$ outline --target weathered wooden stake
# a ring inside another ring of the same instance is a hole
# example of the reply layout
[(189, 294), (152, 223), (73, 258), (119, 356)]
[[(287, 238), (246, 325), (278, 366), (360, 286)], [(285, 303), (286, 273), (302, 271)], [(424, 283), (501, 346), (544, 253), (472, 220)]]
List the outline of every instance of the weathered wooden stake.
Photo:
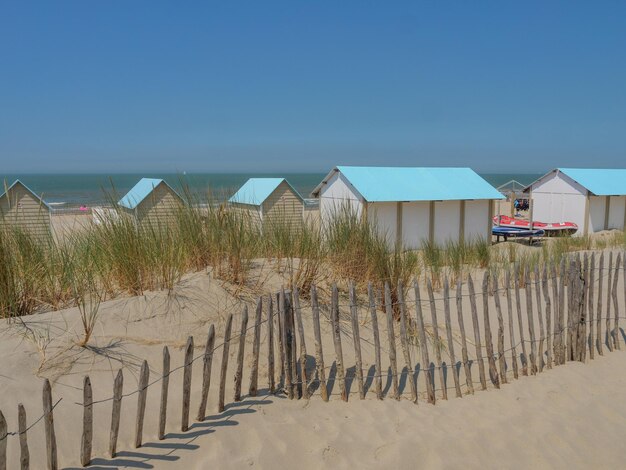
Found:
[(584, 254), (582, 294), (580, 309), (580, 316), (578, 325), (577, 346), (577, 350), (578, 360), (584, 362), (586, 358), (587, 328), (588, 311), (587, 310), (589, 290), (589, 258), (587, 253)]
[(450, 297), (448, 276), (446, 276), (444, 280), (444, 313), (446, 328), (446, 334), (450, 359), (450, 365), (452, 372), (455, 388), (457, 398), (462, 397), (462, 393), (460, 383), (454, 348), (454, 342), (452, 332), (450, 309)]
[(293, 291), (293, 309), (295, 314), (296, 324), (298, 332), (299, 347), (300, 379), (301, 384), (298, 384), (298, 389), (300, 389), (302, 397), (306, 399), (309, 399), (308, 386), (308, 377), (306, 363), (307, 352), (306, 351), (304, 328), (299, 298), (299, 290), (296, 286)]
[(334, 346), (336, 355), (336, 362), (337, 376), (339, 384), (341, 397), (342, 401), (348, 401), (348, 396), (346, 387), (343, 360), (343, 356), (340, 331), (339, 308), (339, 299), (337, 285), (333, 283), (332, 287), (331, 310), (330, 315), (333, 333)]
[(566, 286), (568, 277), (565, 256), (561, 260), (560, 268), (559, 291), (559, 306), (558, 313), (559, 311), (558, 322), (558, 353), (556, 354), (558, 364), (565, 364), (566, 346), (564, 335), (567, 331), (564, 325), (565, 317), (565, 298)]
[(84, 467), (89, 465), (91, 461), (93, 434), (93, 396), (91, 383), (89, 377), (85, 375), (83, 383), (83, 429), (81, 439), (81, 448), (80, 457), (81, 465)]
[(279, 383), (281, 388), (285, 389), (285, 353), (283, 339), (284, 339), (283, 326), (283, 316), (281, 299), (279, 291), (277, 296), (275, 304), (277, 308), (277, 316), (276, 314), (278, 328), (278, 332), (277, 336), (279, 357), (280, 361), (279, 370)]
[(502, 310), (500, 300), (500, 296), (498, 290), (498, 281), (497, 276), (493, 276), (492, 293), (495, 303), (498, 322), (498, 335), (497, 333), (498, 342), (497, 346), (498, 350), (498, 354), (500, 374), (500, 383), (507, 383), (506, 370), (506, 363), (504, 349), (504, 326)]
[(558, 335), (560, 334), (559, 323), (559, 291), (557, 269), (554, 263), (551, 267), (551, 274), (550, 272), (552, 289), (552, 302), (551, 307), (553, 312), (552, 316), (553, 320), (552, 327), (552, 337), (549, 336), (549, 346), (552, 342), (552, 347), (548, 346), (550, 350), (550, 361), (557, 365), (559, 360), (557, 353), (556, 355), (557, 349)]
[(436, 402), (434, 379), (430, 364), (424, 319), (423, 314), (421, 295), (419, 285), (416, 278), (414, 281), (414, 290), (415, 294), (417, 323), (419, 331), (419, 339), (421, 354), (421, 360), (422, 364), (420, 366), (424, 374), (426, 385), (428, 403), (435, 404)]
[(531, 374), (536, 376), (537, 370), (537, 346), (534, 325), (534, 319), (532, 301), (532, 285), (528, 269), (525, 273), (525, 283), (526, 305), (528, 323), (528, 327), (531, 346), (530, 360), (531, 368)]
[[(619, 337), (620, 336), (619, 327), (619, 319), (618, 296), (618, 282), (620, 270), (620, 265), (622, 260), (621, 253), (618, 253), (616, 261), (615, 274), (614, 274), (612, 291), (614, 310), (614, 318), (613, 341), (614, 345), (617, 350), (621, 349)], [(623, 282), (626, 286), (626, 277)]]
[(162, 441), (165, 437), (165, 432), (167, 417), (167, 410), (169, 386), (170, 370), (170, 356), (168, 347), (164, 345), (162, 355), (163, 356), (162, 363), (161, 395), (160, 398), (159, 423), (158, 428), (158, 439)]
[(135, 434), (135, 448), (141, 447), (142, 443), (142, 438), (144, 419), (146, 405), (148, 384), (149, 380), (149, 373), (150, 373), (147, 361), (144, 360), (141, 367), (140, 372), (138, 386), (138, 398)]
[(547, 350), (546, 353), (546, 365), (548, 369), (552, 369), (552, 312), (550, 295), (549, 288), (547, 267), (544, 266), (542, 282), (542, 285), (545, 304), (546, 330), (547, 334), (546, 335), (547, 340), (546, 345)]
[(218, 412), (223, 412), (225, 408), (225, 387), (227, 375), (227, 370), (229, 358), (229, 350), (232, 326), (233, 314), (231, 313), (228, 317), (226, 323), (224, 335), (223, 350), (220, 372), (220, 383), (218, 403)]
[(315, 339), (316, 361), (316, 368), (321, 397), (326, 402), (329, 400), (328, 393), (323, 355), (322, 339), (321, 336), (319, 306), (316, 286), (311, 286), (311, 293), (312, 315)]
[(448, 399), (447, 392), (447, 386), (445, 381), (445, 377), (442, 364), (441, 350), (442, 346), (438, 330), (438, 323), (436, 307), (431, 279), (429, 279), (427, 283), (427, 291), (429, 299), (433, 332), (433, 338), (439, 376), (440, 385), (442, 390), (442, 399), (446, 400)]
[(406, 307), (404, 297), (404, 287), (400, 281), (397, 286), (398, 296), (398, 301), (400, 308), (400, 328), (401, 346), (407, 370), (407, 379), (409, 382), (411, 393), (411, 400), (416, 404), (418, 399), (413, 366), (410, 354), (410, 347), (407, 334), (407, 318)]
[(267, 322), (268, 326), (268, 387), (271, 394), (275, 393), (275, 368), (274, 345), (274, 324), (273, 301), (271, 294), (269, 297)]
[(237, 402), (241, 401), (241, 392), (243, 371), (243, 367), (245, 348), (246, 333), (248, 320), (248, 311), (247, 306), (244, 306), (241, 319), (238, 353), (237, 358), (237, 366), (234, 381), (234, 401)]
[(249, 387), (249, 395), (253, 397), (257, 396), (258, 388), (258, 371), (260, 351), (260, 339), (262, 316), (262, 298), (259, 297), (256, 308), (254, 328), (253, 349), (253, 357), (251, 369), (251, 373)]
[(389, 352), (392, 380), (392, 388), (393, 396), (396, 400), (400, 400), (400, 396), (398, 384), (398, 374), (396, 358), (396, 345), (394, 327), (394, 322), (392, 300), (390, 287), (387, 281), (385, 284), (385, 306), (387, 319), (387, 323), (389, 347)]
[(206, 414), (206, 410), (211, 379), (212, 363), (214, 346), (215, 336), (215, 330), (214, 325), (210, 325), (203, 359), (203, 375), (201, 396), (201, 400), (198, 411), (197, 418), (198, 421), (204, 421)]
[(487, 387), (486, 380), (484, 362), (480, 334), (477, 309), (476, 304), (476, 298), (474, 284), (471, 275), (468, 275), (468, 286), (470, 297), (470, 303), (473, 327), (474, 331), (475, 346), (479, 371), (480, 381), (482, 390), (486, 390)]
[(606, 324), (605, 328), (606, 334), (606, 342), (608, 350), (611, 352), (613, 351), (613, 344), (610, 325), (611, 317), (612, 290), (613, 270), (613, 253), (612, 250), (609, 254), (608, 279), (607, 286), (607, 294), (606, 299), (607, 303), (606, 314)]
[(56, 439), (54, 425), (53, 409), (52, 402), (51, 385), (48, 379), (45, 379), (43, 389), (43, 408), (46, 444), (47, 466), (48, 470), (57, 470), (58, 466), (57, 453)]
[(382, 378), (381, 376), (382, 372), (381, 363), (380, 340), (378, 322), (376, 307), (376, 299), (372, 285), (369, 282), (368, 287), (368, 291), (370, 314), (374, 339), (375, 359), (375, 372), (374, 383), (376, 396), (379, 400), (383, 400), (382, 385)]
[(192, 367), (193, 359), (194, 343), (193, 336), (189, 336), (186, 345), (184, 358), (183, 379), (182, 402), (181, 431), (186, 432), (189, 426), (190, 396), (191, 394)]
[(604, 252), (602, 252), (600, 256), (599, 262), (598, 273), (598, 298), (596, 314), (596, 346), (598, 350), (599, 355), (603, 356), (602, 334), (601, 331), (602, 309), (602, 293), (604, 273)]
[(545, 364), (544, 350), (545, 336), (545, 332), (544, 321), (542, 313), (542, 284), (538, 266), (535, 266), (534, 272), (536, 287), (535, 291), (536, 295), (537, 312), (540, 334), (539, 332), (538, 358), (539, 373), (543, 371)]
[(594, 300), (595, 278), (595, 253), (592, 252), (589, 269), (590, 267), (588, 285), (588, 316), (589, 336), (588, 341), (585, 337), (585, 347), (589, 347), (589, 356), (592, 361), (595, 353), (594, 338), (595, 338), (594, 331), (594, 326), (595, 322), (594, 315)]
[(123, 374), (122, 369), (119, 369), (114, 382), (113, 393), (111, 427), (109, 445), (109, 452), (111, 459), (116, 456), (117, 443), (119, 431), (120, 423), (123, 388)]
[(20, 403), (18, 406), (18, 428), (20, 447), (20, 470), (28, 470), (30, 466), (30, 457), (28, 444), (27, 437), (27, 421), (26, 412), (24, 406)]
[(360, 399), (364, 399), (365, 395), (363, 371), (361, 350), (360, 337), (358, 313), (356, 290), (354, 283), (350, 282), (349, 288), (350, 308), (352, 331), (353, 341), (355, 351), (356, 373), (356, 377)]
[(505, 284), (507, 306), (508, 320), (508, 326), (510, 339), (511, 349), (511, 356), (514, 379), (518, 379), (519, 375), (518, 368), (518, 358), (516, 348), (516, 344), (514, 332), (514, 326), (512, 302), (511, 293), (511, 288), (510, 269), (507, 269), (505, 276)]
[(474, 391), (473, 382), (471, 372), (471, 367), (469, 361), (467, 347), (467, 343), (462, 307), (462, 282), (460, 278), (457, 281), (456, 298), (457, 316), (461, 334), (462, 356), (463, 363), (466, 379), (466, 384), (469, 392), (473, 395)]
[(289, 399), (293, 399), (295, 395), (294, 392), (295, 391), (294, 382), (297, 382), (297, 372), (294, 367), (294, 363), (293, 359), (294, 353), (293, 349), (294, 345), (293, 336), (293, 332), (291, 320), (291, 296), (287, 294), (283, 288), (281, 288), (279, 299), (280, 322), (281, 326), (283, 354), (284, 382), (285, 387)]
[(500, 388), (500, 382), (495, 360), (489, 314), (489, 272), (485, 270), (482, 286), (483, 308), (483, 317), (485, 333), (485, 339), (489, 370), (490, 378), (496, 388)]
[(522, 351), (521, 364), (522, 362), (522, 374), (526, 376), (528, 375), (528, 359), (529, 359), (526, 348), (526, 344), (524, 334), (524, 330), (523, 319), (521, 309), (520, 286), (520, 282), (519, 267), (516, 263), (514, 274), (515, 272), (514, 281), (515, 293), (516, 309), (518, 321), (520, 340)]

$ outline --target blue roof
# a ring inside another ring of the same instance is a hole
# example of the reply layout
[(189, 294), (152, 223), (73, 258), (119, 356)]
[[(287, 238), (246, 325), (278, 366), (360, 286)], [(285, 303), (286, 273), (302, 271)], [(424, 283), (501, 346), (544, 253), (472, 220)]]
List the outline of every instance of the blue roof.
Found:
[(558, 170), (566, 175), (584, 187), (592, 193), (598, 196), (609, 196), (626, 195), (626, 169), (585, 169), (559, 168)]
[(283, 181), (287, 183), (297, 196), (302, 199), (299, 193), (283, 178), (249, 178), (246, 182), (229, 200), (229, 202), (234, 203), (246, 204), (258, 206), (262, 204), (278, 187)]
[(367, 167), (339, 166), (312, 192), (317, 195), (323, 184), (333, 175), (334, 171), (340, 171), (366, 201), (371, 202), (424, 201), (452, 200), (493, 199), (503, 199), (503, 195), (470, 168), (397, 167)]
[(6, 190), (5, 192), (0, 195), (0, 199), (6, 195), (7, 195), (9, 191), (19, 184), (23, 187), (41, 202), (46, 208), (50, 209), (50, 206), (44, 201), (42, 197), (39, 196), (32, 190), (18, 179), (16, 179)]
[(131, 209), (135, 209), (160, 183), (164, 183), (164, 180), (151, 178), (143, 178), (117, 203), (121, 206)]

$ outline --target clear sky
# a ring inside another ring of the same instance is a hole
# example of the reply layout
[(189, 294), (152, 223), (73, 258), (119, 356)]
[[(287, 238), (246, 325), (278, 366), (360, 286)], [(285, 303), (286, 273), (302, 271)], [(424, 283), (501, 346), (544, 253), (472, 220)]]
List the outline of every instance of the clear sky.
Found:
[(0, 169), (4, 172), (132, 172), (151, 171), (192, 172), (325, 171), (338, 164), (470, 166), (481, 172), (536, 172), (559, 166), (626, 167), (626, 1), (421, 2), (335, 1), (168, 2), (156, 1), (20, 1), (0, 3)]

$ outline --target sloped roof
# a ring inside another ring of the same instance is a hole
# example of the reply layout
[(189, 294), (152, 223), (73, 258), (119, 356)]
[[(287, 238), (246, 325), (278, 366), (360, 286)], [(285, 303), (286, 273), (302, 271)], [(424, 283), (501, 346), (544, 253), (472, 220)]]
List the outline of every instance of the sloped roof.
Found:
[(500, 186), (497, 189), (499, 192), (507, 194), (513, 192), (520, 192), (524, 190), (525, 186), (521, 183), (515, 180), (512, 180)]
[(20, 185), (30, 193), (43, 204), (46, 208), (50, 209), (50, 206), (39, 196), (32, 190), (18, 179), (17, 178), (7, 189), (7, 190), (0, 195), (0, 199), (1, 199), (7, 195), (15, 186)]
[(561, 168), (557, 169), (587, 189), (592, 193), (598, 196), (626, 195), (626, 169), (586, 169)]
[(117, 202), (121, 206), (130, 209), (134, 209), (162, 182), (180, 198), (180, 197), (163, 179), (147, 178), (142, 178), (130, 191), (121, 199)]
[(318, 196), (322, 188), (337, 171), (342, 173), (354, 188), (369, 202), (424, 201), (452, 200), (493, 199), (503, 199), (503, 195), (470, 168), (401, 167), (375, 167), (337, 166), (314, 190), (312, 194)]
[(301, 195), (292, 187), (286, 179), (282, 178), (250, 178), (244, 184), (229, 200), (229, 202), (234, 203), (245, 204), (259, 206), (275, 191), (282, 182), (286, 182), (299, 199), (302, 199)]

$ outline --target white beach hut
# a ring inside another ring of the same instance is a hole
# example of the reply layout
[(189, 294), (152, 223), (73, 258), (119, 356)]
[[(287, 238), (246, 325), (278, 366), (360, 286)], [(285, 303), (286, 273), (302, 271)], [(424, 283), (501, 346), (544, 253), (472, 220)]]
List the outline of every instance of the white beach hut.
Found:
[(142, 178), (118, 203), (121, 209), (127, 213), (135, 217), (138, 223), (146, 225), (156, 226), (169, 223), (183, 204), (183, 200), (177, 192), (173, 189), (162, 179)]
[(38, 237), (45, 237), (49, 235), (51, 227), (50, 208), (39, 196), (20, 181), (16, 180), (12, 185), (8, 187), (0, 197), (0, 223), (11, 226), (18, 227), (31, 234)]
[(314, 190), (312, 196), (320, 199), (320, 216), (323, 224), (347, 205), (358, 214), (376, 222), (377, 226), (385, 233), (390, 244), (401, 243), (405, 248), (414, 249), (421, 247), (426, 240), (440, 245), (448, 241), (471, 241), (479, 238), (491, 240), (493, 201), (505, 198), (497, 190), (472, 170), (467, 168), (365, 167), (339, 166), (332, 170)]
[(283, 178), (250, 178), (229, 200), (231, 207), (240, 211), (256, 223), (267, 222), (273, 220), (280, 220), (293, 227), (300, 227), (303, 220), (304, 202), (300, 194)]
[(585, 235), (604, 230), (613, 229), (623, 230), (626, 225), (626, 169), (585, 169), (557, 168), (544, 175), (525, 189), (532, 201), (533, 211), (533, 220), (548, 222), (570, 221), (576, 223), (579, 228), (576, 235)]

